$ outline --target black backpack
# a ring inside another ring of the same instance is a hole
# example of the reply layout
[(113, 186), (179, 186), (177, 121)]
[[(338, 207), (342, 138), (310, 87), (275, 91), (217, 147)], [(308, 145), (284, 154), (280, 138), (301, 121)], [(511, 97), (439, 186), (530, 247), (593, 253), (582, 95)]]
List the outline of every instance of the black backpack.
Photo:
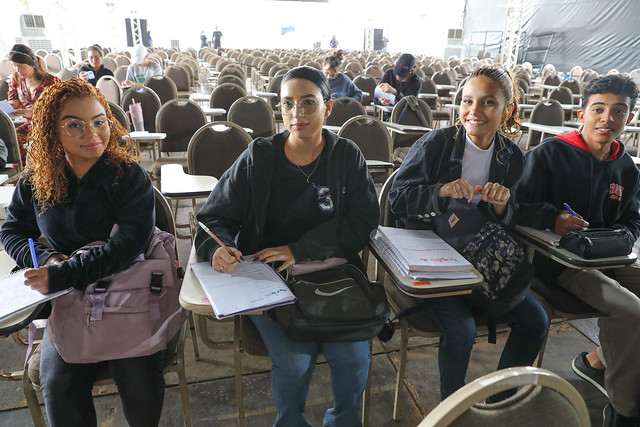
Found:
[(297, 299), (296, 303), (277, 307), (272, 310), (272, 315), (283, 327), (288, 338), (295, 341), (312, 342), (352, 342), (368, 340), (379, 334), (389, 316), (389, 307), (383, 286), (369, 281), (361, 270), (352, 264), (346, 264), (339, 266), (302, 275), (287, 277), (287, 284)]

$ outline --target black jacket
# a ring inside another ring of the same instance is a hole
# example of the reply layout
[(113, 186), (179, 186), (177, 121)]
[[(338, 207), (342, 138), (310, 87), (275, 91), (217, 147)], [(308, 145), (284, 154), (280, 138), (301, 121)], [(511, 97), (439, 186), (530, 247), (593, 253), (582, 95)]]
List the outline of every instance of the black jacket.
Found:
[[(393, 73), (393, 69), (389, 69), (384, 74), (380, 82), (381, 83), (387, 83), (399, 92), (398, 93), (395, 98), (396, 103), (405, 96), (412, 95), (417, 97), (420, 91), (422, 83), (421, 78), (414, 74), (405, 82), (399, 82)], [(379, 99), (376, 97), (375, 102), (379, 104)]]
[[(370, 231), (378, 225), (379, 209), (374, 185), (361, 152), (352, 141), (342, 138), (324, 129), (328, 185), (334, 205), (334, 214), (331, 219), (308, 231), (297, 241), (287, 244), (297, 262), (308, 260), (321, 260), (332, 256), (353, 259), (368, 241)], [(275, 148), (274, 142), (286, 140), (290, 133), (286, 131), (271, 137), (256, 139), (223, 175), (197, 216), (226, 245), (236, 247), (245, 254), (252, 254), (263, 248), (259, 247), (264, 232), (273, 171)], [(195, 241), (198, 256), (210, 261), (219, 245), (203, 231), (199, 229)]]
[[(613, 159), (602, 161), (589, 152), (576, 130), (554, 138), (548, 138), (538, 147), (528, 153), (525, 169), (517, 190), (519, 208), (517, 218), (518, 223), (537, 228), (554, 230), (556, 220), (566, 203), (589, 223), (591, 228), (603, 227), (627, 230), (634, 242), (640, 235), (640, 174), (632, 159), (626, 152), (623, 144), (614, 142), (618, 147), (617, 155)], [(536, 274), (542, 274), (544, 278), (553, 278), (565, 269), (558, 264), (543, 257), (535, 257)]]
[[(95, 77), (92, 79), (88, 79), (88, 83), (96, 87), (97, 82), (101, 77), (106, 75), (109, 76), (114, 76), (113, 72), (109, 69), (104, 67), (102, 64), (100, 68), (97, 72), (94, 72)], [(83, 64), (78, 71), (78, 75), (82, 71), (93, 71), (91, 64)]]
[[(406, 228), (431, 228), (432, 219), (447, 210), (449, 197), (441, 198), (437, 195), (441, 185), (461, 178), (463, 157), (466, 138), (465, 128), (453, 126), (432, 131), (424, 135), (414, 143), (398, 171), (389, 194), (389, 201), (394, 215), (400, 219), (399, 226)], [(497, 217), (492, 205), (482, 201), (477, 205), (489, 219), (509, 225), (513, 217), (515, 194), (512, 188), (521, 176), (525, 157), (515, 143), (497, 132), (493, 144), (493, 154), (489, 174), (489, 182), (496, 182), (510, 189), (511, 197), (504, 214), (501, 218)]]
[[(153, 187), (148, 175), (139, 164), (123, 165), (122, 175), (116, 181), (117, 169), (107, 164), (103, 156), (79, 181), (68, 169), (66, 174), (68, 193), (67, 199), (43, 211), (36, 203), (30, 182), (23, 177), (19, 182), (7, 211), (7, 217), (0, 232), (0, 242), (19, 267), (33, 267), (27, 238), (34, 238), (38, 264), (43, 265), (50, 256), (56, 253), (70, 255), (82, 246), (95, 241), (108, 241), (107, 245), (92, 249), (81, 256), (74, 257), (57, 265), (48, 265), (50, 293), (72, 287), (82, 289), (98, 279), (120, 271), (129, 266), (138, 255), (146, 251), (154, 229), (155, 216)], [(53, 249), (48, 248), (37, 241), (41, 234), (50, 243)], [(115, 235), (108, 239), (114, 223), (120, 227)]]

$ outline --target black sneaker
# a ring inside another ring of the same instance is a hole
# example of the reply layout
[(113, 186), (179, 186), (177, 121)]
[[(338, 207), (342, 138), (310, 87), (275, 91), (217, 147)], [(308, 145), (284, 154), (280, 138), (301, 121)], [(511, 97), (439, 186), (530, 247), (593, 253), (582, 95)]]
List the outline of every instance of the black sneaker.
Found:
[(605, 387), (604, 376), (604, 369), (596, 369), (591, 366), (586, 358), (587, 352), (583, 352), (572, 361), (571, 365), (574, 372), (583, 379), (591, 383), (608, 398), (609, 397)]
[(639, 422), (637, 417), (630, 418), (620, 415), (613, 407), (610, 402), (603, 408), (603, 427), (637, 427)]

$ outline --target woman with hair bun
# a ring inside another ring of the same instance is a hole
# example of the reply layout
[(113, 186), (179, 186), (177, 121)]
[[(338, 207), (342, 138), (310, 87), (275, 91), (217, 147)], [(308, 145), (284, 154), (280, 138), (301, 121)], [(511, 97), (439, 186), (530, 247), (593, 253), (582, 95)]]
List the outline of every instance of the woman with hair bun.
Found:
[(26, 159), (27, 145), (27, 136), (30, 126), (34, 105), (44, 88), (60, 81), (59, 78), (50, 74), (46, 70), (46, 65), (43, 59), (35, 55), (33, 51), (27, 46), (22, 44), (15, 44), (11, 49), (9, 53), (9, 58), (14, 69), (14, 73), (9, 83), (8, 100), (12, 107), (16, 110), (16, 114), (22, 116), (27, 119), (27, 122), (16, 129), (21, 157), (24, 165)]
[(362, 91), (356, 87), (348, 76), (338, 71), (343, 57), (343, 50), (334, 50), (332, 54), (325, 58), (323, 67), (323, 71), (330, 84), (331, 94), (331, 98), (334, 99), (342, 97), (350, 97), (360, 102), (362, 101)]
[[(433, 228), (433, 218), (447, 211), (451, 199), (462, 199), (475, 204), (488, 221), (510, 226), (514, 213), (514, 204), (510, 188), (521, 178), (524, 165), (524, 156), (520, 149), (509, 137), (517, 133), (520, 126), (518, 112), (518, 90), (509, 72), (498, 67), (486, 66), (474, 71), (464, 86), (459, 111), (461, 125), (431, 131), (414, 143), (398, 171), (389, 195), (392, 210), (400, 220), (398, 225), (404, 228), (417, 229)], [(424, 312), (439, 324), (441, 332), (439, 351), (440, 389), (443, 400), (464, 385), (469, 359), (476, 335), (473, 309), (462, 296), (432, 298)], [(511, 331), (496, 369), (531, 365), (537, 356), (548, 328), (546, 313), (534, 297), (527, 292), (525, 298), (504, 315), (504, 320), (509, 324)]]

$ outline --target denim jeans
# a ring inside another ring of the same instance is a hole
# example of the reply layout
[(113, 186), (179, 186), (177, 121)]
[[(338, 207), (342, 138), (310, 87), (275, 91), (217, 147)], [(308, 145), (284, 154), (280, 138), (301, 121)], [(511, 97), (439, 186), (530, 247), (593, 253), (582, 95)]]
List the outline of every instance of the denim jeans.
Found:
[(267, 313), (251, 316), (252, 321), (259, 331), (272, 360), (271, 380), (277, 414), (274, 426), (298, 427), (299, 426), (312, 426), (303, 415), (309, 386), (319, 352), (323, 353), (330, 367), (334, 407), (326, 411), (323, 426), (340, 427), (361, 426), (359, 403), (367, 381), (370, 358), (369, 341), (329, 343), (299, 342), (287, 338), (281, 325), (269, 317)]
[[(440, 385), (441, 399), (443, 400), (464, 385), (472, 347), (475, 342), (476, 334), (475, 321), (473, 315), (470, 311), (464, 298), (460, 297), (433, 298), (424, 312), (438, 324), (441, 332), (438, 357), (440, 376)], [(548, 329), (548, 323), (546, 312), (531, 294), (527, 294), (526, 298), (517, 306), (510, 311), (504, 318), (511, 330), (498, 364), (498, 370), (510, 367), (532, 365), (539, 351)]]
[(99, 370), (107, 364), (116, 383), (122, 401), (123, 411), (128, 424), (133, 427), (150, 427), (158, 425), (162, 410), (165, 386), (163, 371), (165, 350), (148, 356), (114, 360), (100, 363), (80, 364), (66, 363), (60, 356), (57, 350), (50, 342), (45, 331), (40, 362), (40, 380), (49, 424), (53, 427), (59, 426), (74, 427), (97, 426), (96, 414), (91, 393), (94, 379)]

